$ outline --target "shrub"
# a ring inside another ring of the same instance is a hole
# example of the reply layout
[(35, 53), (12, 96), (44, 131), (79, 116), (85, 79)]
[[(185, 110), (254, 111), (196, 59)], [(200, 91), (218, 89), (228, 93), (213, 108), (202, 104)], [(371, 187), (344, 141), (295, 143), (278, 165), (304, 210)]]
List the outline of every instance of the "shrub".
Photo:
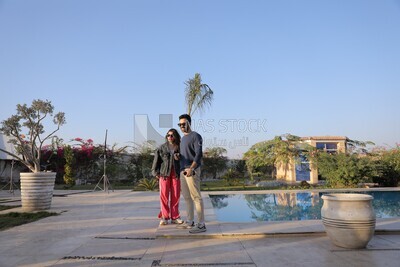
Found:
[(144, 178), (140, 180), (138, 184), (138, 188), (143, 189), (147, 191), (156, 191), (158, 188), (158, 179), (150, 178)]
[(307, 189), (311, 187), (311, 185), (306, 181), (301, 181), (300, 183), (300, 187), (303, 188)]
[(370, 172), (370, 165), (371, 161), (368, 157), (364, 157), (360, 158), (357, 154), (347, 154), (343, 153), (333, 154), (322, 152), (316, 154), (313, 158), (312, 164), (317, 166), (319, 174), (326, 179), (326, 183), (328, 187), (336, 187), (340, 188), (347, 187), (354, 187), (371, 175)]
[(373, 182), (377, 183), (381, 186), (387, 186), (394, 187), (398, 186), (400, 179), (400, 145), (398, 144), (395, 148), (388, 150), (384, 149), (380, 149), (377, 153), (377, 159), (375, 162), (375, 175), (373, 178)]
[(73, 168), (75, 161), (74, 154), (72, 149), (71, 146), (67, 145), (64, 149), (64, 156), (66, 163), (64, 168), (65, 172), (64, 177), (64, 181), (67, 185), (71, 186), (75, 185), (74, 169)]

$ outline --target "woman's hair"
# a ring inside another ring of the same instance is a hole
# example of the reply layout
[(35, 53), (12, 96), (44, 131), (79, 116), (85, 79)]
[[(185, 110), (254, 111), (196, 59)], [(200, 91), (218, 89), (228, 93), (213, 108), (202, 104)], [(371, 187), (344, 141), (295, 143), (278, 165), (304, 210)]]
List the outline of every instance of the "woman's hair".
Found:
[(181, 139), (180, 135), (176, 129), (172, 128), (167, 132), (167, 133), (165, 137), (165, 140), (168, 141), (167, 134), (168, 136), (168, 133), (172, 132), (172, 134), (174, 137), (174, 141), (173, 143), (177, 145), (179, 148)]

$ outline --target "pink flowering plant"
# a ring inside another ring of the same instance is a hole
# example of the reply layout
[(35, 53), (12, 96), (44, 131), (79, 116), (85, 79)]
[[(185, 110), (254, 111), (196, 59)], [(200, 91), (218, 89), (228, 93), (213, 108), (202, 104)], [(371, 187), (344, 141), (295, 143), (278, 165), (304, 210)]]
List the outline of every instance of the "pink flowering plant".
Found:
[(74, 168), (75, 168), (76, 175), (82, 178), (86, 179), (90, 179), (94, 176), (98, 176), (99, 170), (96, 163), (98, 160), (103, 150), (103, 148), (97, 145), (95, 145), (92, 139), (84, 139), (78, 137), (70, 140), (75, 143), (71, 145), (73, 152), (75, 160)]
[[(56, 132), (59, 131), (60, 127), (66, 123), (65, 116), (63, 112), (54, 113), (54, 107), (49, 100), (33, 100), (31, 106), (17, 104), (17, 113), (9, 118), (1, 122), (0, 132), (10, 138), (10, 143), (14, 145), (15, 153), (1, 149), (1, 151), (13, 157), (22, 163), (32, 172), (41, 172), (41, 158), (44, 145), (45, 147), (45, 142), (50, 140), (54, 137)], [(48, 132), (45, 131), (45, 121), (51, 119), (56, 128)]]
[(101, 177), (103, 172), (103, 163), (104, 153), (106, 153), (107, 159), (107, 171), (113, 176), (117, 175), (123, 165), (121, 162), (121, 157), (124, 152), (126, 147), (116, 149), (116, 144), (110, 148), (109, 147), (105, 148), (104, 144), (95, 144), (92, 138), (86, 139), (77, 136), (65, 144), (62, 143), (62, 140), (52, 146), (50, 145), (46, 145), (42, 147), (42, 162), (45, 163), (47, 169), (56, 170), (57, 174), (56, 182), (61, 183), (63, 181), (68, 185), (74, 185), (76, 179), (81, 179), (87, 181), (95, 181)]
[(58, 175), (63, 173), (64, 157), (64, 148), (63, 139), (60, 139), (56, 137), (53, 137), (51, 141), (52, 141), (52, 143), (47, 145), (42, 146), (41, 155), (41, 165), (42, 169), (46, 170), (50, 169), (58, 173), (56, 174)]
[(104, 145), (100, 144), (94, 144), (94, 141), (91, 139), (84, 139), (79, 137), (72, 140), (71, 141), (75, 143), (72, 146), (73, 151), (75, 159), (74, 167), (76, 176), (86, 180), (94, 180), (101, 177), (103, 170), (103, 162), (104, 154), (106, 154), (107, 159), (108, 171), (111, 173), (115, 173), (115, 166), (119, 166), (121, 156), (125, 151), (125, 147), (117, 149), (115, 145), (109, 148)]

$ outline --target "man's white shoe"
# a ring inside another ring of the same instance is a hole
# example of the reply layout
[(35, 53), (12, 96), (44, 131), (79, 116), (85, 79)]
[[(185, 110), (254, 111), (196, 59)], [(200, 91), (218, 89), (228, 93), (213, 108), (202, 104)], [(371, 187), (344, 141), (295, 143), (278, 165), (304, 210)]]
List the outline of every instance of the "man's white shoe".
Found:
[(186, 221), (185, 222), (177, 226), (176, 228), (181, 229), (190, 229), (194, 227), (195, 226), (194, 222), (190, 222)]
[(197, 233), (206, 232), (206, 227), (204, 223), (199, 223), (194, 226), (196, 227), (193, 227), (190, 231), (189, 229), (189, 233), (193, 234)]

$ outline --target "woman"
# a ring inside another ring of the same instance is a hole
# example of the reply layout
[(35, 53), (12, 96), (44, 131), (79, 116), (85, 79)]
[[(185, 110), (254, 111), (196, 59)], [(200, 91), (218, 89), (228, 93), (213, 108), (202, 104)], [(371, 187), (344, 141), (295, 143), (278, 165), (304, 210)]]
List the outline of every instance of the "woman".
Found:
[(155, 152), (152, 168), (152, 172), (155, 177), (159, 179), (160, 201), (161, 210), (159, 215), (160, 221), (160, 225), (164, 225), (168, 224), (168, 220), (171, 219), (171, 223), (176, 224), (181, 224), (184, 222), (180, 218), (179, 210), (180, 188), (179, 172), (180, 168), (179, 159), (180, 136), (176, 129), (171, 128), (167, 133), (166, 138), (166, 142), (159, 147)]

